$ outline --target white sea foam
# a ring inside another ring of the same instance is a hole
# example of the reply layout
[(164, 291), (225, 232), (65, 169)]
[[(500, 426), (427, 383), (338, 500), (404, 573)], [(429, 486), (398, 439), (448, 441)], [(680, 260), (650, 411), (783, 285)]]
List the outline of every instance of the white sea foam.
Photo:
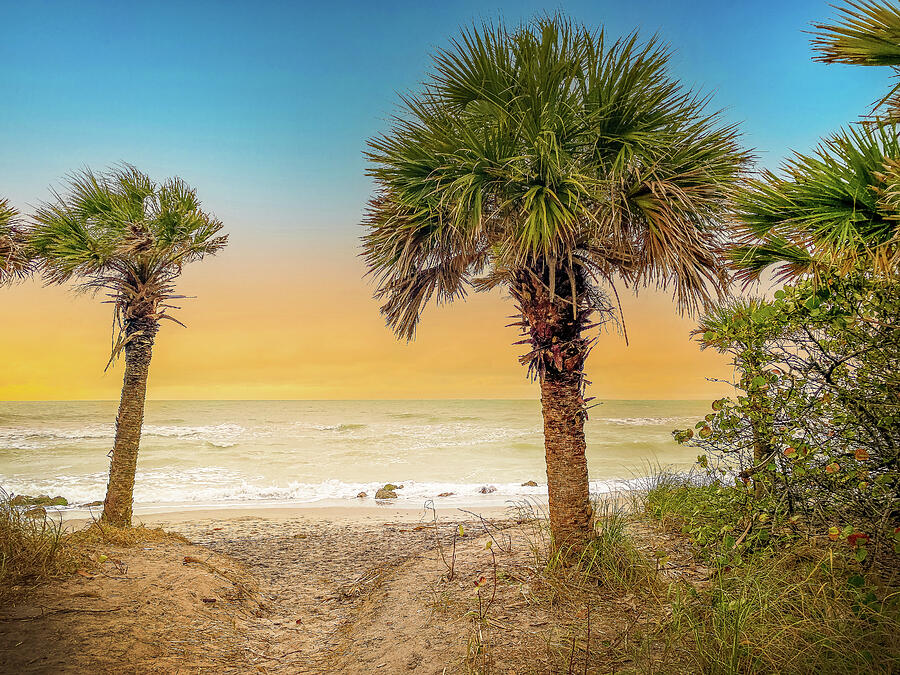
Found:
[[(111, 424), (105, 425), (92, 425), (71, 429), (47, 427), (13, 428), (0, 429), (0, 449), (32, 450), (82, 442), (99, 441), (110, 441), (114, 439), (115, 426)], [(233, 447), (245, 428), (236, 424), (222, 424), (206, 426), (186, 426), (145, 424), (142, 430), (143, 438), (154, 437), (203, 441), (219, 447)]]
[[(201, 469), (176, 475), (163, 472), (139, 472), (136, 479), (135, 504), (139, 507), (170, 506), (195, 507), (199, 505), (268, 505), (277, 504), (312, 505), (322, 502), (344, 502), (350, 505), (376, 504), (375, 494), (384, 483), (360, 482), (346, 482), (334, 479), (316, 483), (293, 482), (283, 485), (256, 483), (241, 479), (222, 470)], [(429, 500), (451, 505), (493, 505), (510, 503), (525, 498), (546, 499), (547, 485), (524, 486), (519, 483), (466, 483), (402, 481), (396, 498), (388, 503), (405, 506), (422, 505)], [(50, 481), (32, 481), (8, 486), (9, 492), (19, 494), (61, 494), (68, 499), (73, 509), (82, 504), (102, 499), (105, 493), (106, 473), (87, 476), (60, 476)], [(605, 493), (626, 487), (628, 481), (606, 480), (591, 482), (591, 493)], [(357, 497), (364, 491), (367, 497)]]

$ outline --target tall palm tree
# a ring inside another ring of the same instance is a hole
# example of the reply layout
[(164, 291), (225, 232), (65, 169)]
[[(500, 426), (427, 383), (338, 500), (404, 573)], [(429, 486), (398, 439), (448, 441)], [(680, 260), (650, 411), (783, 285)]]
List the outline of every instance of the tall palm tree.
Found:
[(23, 237), (23, 231), (19, 219), (18, 211), (10, 205), (6, 199), (0, 199), (0, 285), (25, 277), (30, 269), (30, 260)]
[(742, 243), (731, 251), (730, 256), (739, 276), (748, 282), (756, 280), (765, 269), (777, 265), (776, 279), (784, 280), (810, 274), (814, 276), (837, 272), (844, 274), (863, 268), (879, 275), (897, 275), (900, 262), (900, 138), (895, 124), (854, 125), (824, 141), (813, 155), (797, 154), (783, 165), (782, 177), (766, 170), (759, 179), (750, 181), (736, 199), (743, 232)]
[(422, 310), (432, 297), (440, 304), (464, 297), (470, 287), (479, 291), (505, 286), (515, 303), (528, 352), (520, 360), (541, 383), (551, 527), (555, 546), (580, 546), (593, 535), (583, 425), (586, 418), (584, 363), (594, 341), (588, 330), (609, 316), (611, 307), (603, 290), (617, 278), (632, 286), (673, 284), (679, 308), (693, 309), (723, 288), (719, 254), (728, 193), (749, 159), (736, 143), (736, 130), (706, 111), (705, 102), (668, 75), (669, 51), (654, 39), (641, 45), (635, 35), (611, 43), (603, 33), (579, 26), (560, 16), (550, 16), (511, 30), (501, 24), (465, 30), (434, 58), (434, 70), (420, 93), (402, 97), (402, 110), (388, 133), (370, 140), (368, 156), (376, 188), (365, 219), (364, 254), (388, 324), (400, 338), (413, 339)]
[[(836, 63), (869, 66), (887, 66), (893, 68), (895, 79), (900, 77), (900, 5), (893, 1), (885, 0), (851, 0), (838, 8), (838, 21), (831, 23), (819, 23), (814, 25), (813, 47), (816, 51), (815, 60), (831, 64)], [(874, 105), (875, 112), (884, 107), (888, 119), (900, 120), (900, 81), (887, 95)]]
[(110, 362), (124, 351), (125, 370), (102, 520), (124, 528), (131, 525), (134, 482), (144, 409), (148, 375), (154, 341), (162, 320), (178, 321), (171, 316), (172, 300), (185, 297), (175, 293), (175, 283), (185, 265), (222, 250), (228, 237), (221, 234), (222, 223), (202, 210), (195, 191), (177, 177), (158, 184), (129, 164), (107, 173), (97, 174), (87, 170), (72, 175), (67, 195), (56, 194), (54, 200), (37, 209), (28, 239), (47, 282), (62, 283), (73, 280), (84, 290), (105, 291), (114, 307), (117, 330)]

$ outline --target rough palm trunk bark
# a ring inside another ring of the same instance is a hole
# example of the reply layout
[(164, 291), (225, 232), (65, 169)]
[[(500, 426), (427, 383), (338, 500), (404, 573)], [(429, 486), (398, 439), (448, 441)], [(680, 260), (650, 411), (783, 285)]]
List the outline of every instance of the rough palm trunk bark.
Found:
[(147, 383), (154, 339), (159, 326), (154, 319), (139, 318), (126, 321), (125, 372), (116, 423), (115, 441), (111, 454), (109, 481), (101, 521), (120, 527), (130, 527), (132, 519), (133, 494), (137, 461), (144, 411)]
[(593, 536), (586, 453), (586, 443), (583, 429), (585, 416), (580, 378), (566, 377), (547, 373), (541, 381), (541, 395), (549, 501), (550, 522), (554, 545), (558, 549), (582, 547)]
[(592, 311), (583, 301), (584, 295), (583, 280), (577, 275), (558, 270), (551, 279), (546, 267), (520, 273), (511, 292), (522, 314), (522, 327), (533, 350), (521, 359), (540, 380), (551, 530), (555, 550), (580, 549), (593, 537), (592, 511), (590, 502), (584, 428), (586, 413), (583, 395), (585, 358), (590, 350), (590, 341), (582, 337)]

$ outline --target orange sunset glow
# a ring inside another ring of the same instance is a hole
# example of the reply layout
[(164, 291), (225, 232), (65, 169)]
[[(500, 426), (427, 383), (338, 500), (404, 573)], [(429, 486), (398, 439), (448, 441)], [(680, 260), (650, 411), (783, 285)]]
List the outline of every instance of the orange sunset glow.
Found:
[[(156, 342), (148, 395), (154, 399), (355, 399), (537, 398), (538, 390), (516, 358), (521, 352), (515, 328), (505, 328), (513, 305), (500, 292), (470, 295), (464, 303), (428, 308), (413, 343), (397, 340), (385, 326), (352, 238), (336, 242), (288, 243), (275, 250), (254, 249), (235, 241), (222, 254), (186, 269), (178, 291), (196, 298), (184, 300), (176, 315), (188, 328), (165, 321)], [(29, 282), (4, 291), (4, 313), (15, 320), (16, 329), (0, 332), (0, 352), (17, 356), (7, 362), (0, 376), (0, 400), (115, 399), (121, 385), (121, 363), (103, 372), (110, 350), (112, 311), (102, 298)], [(689, 337), (692, 319), (678, 317), (668, 293), (647, 289), (637, 298), (620, 288), (630, 345), (613, 329), (602, 333), (588, 363), (589, 393), (602, 399), (708, 399), (728, 392), (724, 385), (709, 382), (706, 377), (727, 378), (730, 372), (724, 359), (711, 352), (702, 352)]]

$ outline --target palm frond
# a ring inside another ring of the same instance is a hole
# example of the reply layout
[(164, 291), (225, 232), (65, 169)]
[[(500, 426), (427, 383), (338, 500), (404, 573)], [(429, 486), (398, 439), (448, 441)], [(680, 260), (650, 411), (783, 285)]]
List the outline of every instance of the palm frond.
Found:
[[(746, 347), (756, 346), (768, 331), (763, 328), (776, 312), (766, 300), (756, 297), (729, 297), (708, 307), (699, 318), (697, 327), (691, 332), (692, 336), (699, 339), (701, 349), (712, 348), (722, 353), (742, 343)], [(774, 326), (772, 332), (778, 329)]]
[(731, 255), (733, 264), (744, 279), (755, 279), (768, 266), (782, 264), (781, 276), (785, 278), (829, 268), (845, 272), (860, 266), (880, 274), (890, 274), (897, 270), (900, 236), (900, 212), (897, 207), (900, 181), (895, 158), (900, 157), (900, 138), (895, 124), (880, 125), (856, 125), (830, 137), (811, 155), (797, 154), (784, 164), (781, 177), (766, 171), (759, 180), (750, 181), (736, 199), (743, 230), (743, 243)]
[(827, 63), (839, 63), (855, 65), (900, 66), (900, 6), (887, 0), (860, 0), (848, 2), (838, 9), (838, 18), (835, 23), (815, 23), (812, 44), (817, 52), (815, 59)]
[(819, 62), (869, 66), (887, 66), (893, 68), (898, 82), (888, 94), (874, 104), (873, 112), (885, 106), (889, 119), (900, 119), (900, 6), (891, 0), (851, 0), (838, 9), (838, 18), (834, 23), (815, 23), (812, 43), (816, 54), (813, 58)]
[(8, 203), (7, 199), (0, 199), (0, 285), (23, 279), (31, 272), (32, 262), (30, 250), (26, 242), (18, 211)]

